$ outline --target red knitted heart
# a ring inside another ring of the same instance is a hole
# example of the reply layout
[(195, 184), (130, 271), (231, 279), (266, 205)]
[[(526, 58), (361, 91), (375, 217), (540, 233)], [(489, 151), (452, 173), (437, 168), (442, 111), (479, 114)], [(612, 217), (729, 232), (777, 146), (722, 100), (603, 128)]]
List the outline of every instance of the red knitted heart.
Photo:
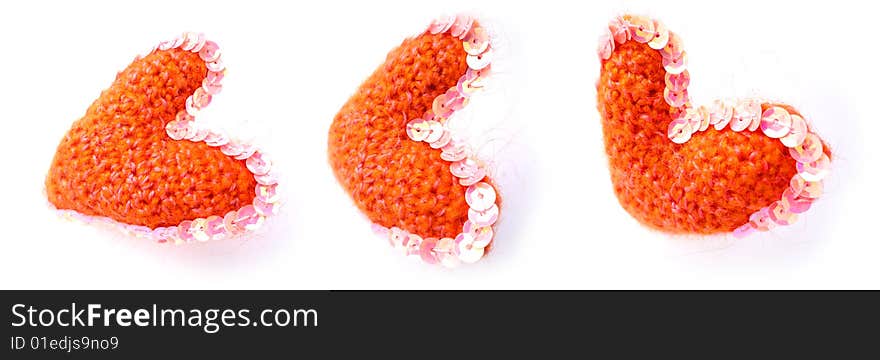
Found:
[(195, 122), (195, 116), (222, 87), (221, 82), (225, 72), (217, 45), (200, 34), (188, 33), (161, 44), (145, 56), (136, 58), (115, 80), (88, 109), (84, 117), (74, 123), (59, 145), (46, 180), (47, 199), (57, 208), (86, 216), (108, 218), (134, 233), (163, 242), (182, 242), (225, 238), (257, 227), (265, 216), (275, 210), (275, 181), (268, 173), (270, 164), (263, 154), (252, 146), (229, 139), (225, 134), (207, 128)]
[(329, 131), (328, 156), (336, 177), (351, 196), (355, 203), (375, 224), (376, 230), (397, 248), (410, 255), (419, 255), (427, 262), (455, 266), (459, 261), (472, 262), (481, 258), (490, 244), (499, 210), (495, 187), (486, 176), (486, 170), (445, 127), (446, 120), (469, 101), (472, 95), (482, 84), (488, 72), (492, 51), (487, 32), (468, 16), (453, 16), (437, 19), (422, 35), (406, 40), (388, 55), (385, 63), (368, 78), (337, 114)]
[(612, 20), (599, 42), (599, 50), (602, 66), (597, 86), (598, 108), (602, 118), (604, 138), (615, 192), (622, 206), (640, 222), (665, 232), (707, 234), (729, 232), (741, 237), (755, 230), (765, 231), (775, 226), (792, 223), (822, 193), (822, 179), (828, 174), (831, 153), (798, 111), (791, 107), (765, 101), (747, 99), (734, 102), (716, 101), (710, 106), (695, 107), (690, 104), (687, 89), (691, 78), (686, 69), (687, 56), (677, 35), (667, 30), (662, 23), (643, 17), (629, 15)]

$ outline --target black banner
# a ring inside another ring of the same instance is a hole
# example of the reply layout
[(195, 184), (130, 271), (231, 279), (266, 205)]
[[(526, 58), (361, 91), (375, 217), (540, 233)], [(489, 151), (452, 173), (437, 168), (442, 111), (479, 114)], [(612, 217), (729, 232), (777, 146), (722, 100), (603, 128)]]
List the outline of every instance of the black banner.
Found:
[(419, 352), (461, 351), (471, 347), (470, 355), (482, 353), (496, 355), (526, 346), (554, 351), (569, 347), (578, 354), (590, 354), (601, 346), (621, 353), (652, 350), (647, 344), (666, 347), (683, 342), (693, 346), (747, 340), (753, 343), (773, 342), (799, 344), (828, 341), (826, 336), (846, 334), (850, 342), (876, 343), (880, 300), (878, 293), (770, 292), (656, 292), (396, 291), (338, 292), (322, 291), (4, 291), (0, 293), (5, 314), (3, 359), (68, 357), (87, 358), (123, 358), (152, 355), (173, 358), (188, 356), (223, 358), (264, 354), (297, 356), (309, 354), (337, 358), (349, 353), (408, 354), (418, 357)]

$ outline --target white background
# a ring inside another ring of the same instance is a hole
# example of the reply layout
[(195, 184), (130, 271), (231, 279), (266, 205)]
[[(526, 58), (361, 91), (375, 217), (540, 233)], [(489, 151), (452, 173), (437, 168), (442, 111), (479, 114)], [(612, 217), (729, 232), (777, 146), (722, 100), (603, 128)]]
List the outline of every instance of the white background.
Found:
[[(0, 212), (0, 288), (174, 289), (233, 288), (304, 289), (401, 289), (878, 288), (880, 245), (876, 232), (878, 195), (877, 115), (877, 30), (874, 13), (863, 1), (628, 1), (624, 2), (468, 1), (423, 2), (329, 1), (293, 2), (235, 1), (68, 2), (17, 1), (0, 4), (0, 121), (4, 122), (0, 153), (5, 155)], [(758, 95), (791, 103), (811, 118), (821, 135), (833, 146), (837, 161), (824, 198), (793, 226), (738, 241), (730, 237), (676, 238), (646, 230), (621, 209), (613, 195), (604, 155), (594, 87), (599, 72), (595, 41), (610, 17), (628, 11), (655, 16), (683, 37), (690, 56), (691, 94), (698, 105), (718, 97)], [(273, 154), (285, 176), (286, 208), (260, 237), (245, 241), (166, 247), (111, 235), (104, 231), (59, 220), (46, 207), (41, 187), (59, 139), (135, 54), (186, 29), (205, 32), (223, 47), (229, 72), (224, 92), (218, 96), (203, 121), (244, 125)], [(472, 102), (459, 126), (468, 130), (475, 145), (491, 160), (505, 200), (504, 218), (498, 229), (494, 253), (479, 263), (454, 270), (428, 266), (413, 258), (403, 258), (371, 233), (369, 225), (335, 181), (326, 160), (326, 134), (334, 114), (396, 44), (422, 30), (434, 16), (466, 10), (482, 17), (499, 36), (498, 71), (490, 89)]]

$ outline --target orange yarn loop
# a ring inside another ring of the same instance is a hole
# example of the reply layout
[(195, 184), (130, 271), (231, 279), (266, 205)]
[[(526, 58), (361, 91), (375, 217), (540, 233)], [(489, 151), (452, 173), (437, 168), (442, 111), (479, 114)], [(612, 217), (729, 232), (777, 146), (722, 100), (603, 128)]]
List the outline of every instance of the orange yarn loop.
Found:
[(185, 220), (224, 214), (253, 202), (256, 183), (243, 161), (233, 159), (202, 142), (178, 141), (169, 138), (165, 130), (166, 123), (175, 119), (176, 114), (184, 108), (187, 97), (200, 86), (207, 70), (198, 54), (178, 49), (156, 51), (130, 64), (88, 109), (84, 117), (74, 123), (59, 145), (46, 180), (48, 200), (57, 208), (73, 210), (87, 215), (108, 217), (123, 223), (150, 227), (175, 226)]

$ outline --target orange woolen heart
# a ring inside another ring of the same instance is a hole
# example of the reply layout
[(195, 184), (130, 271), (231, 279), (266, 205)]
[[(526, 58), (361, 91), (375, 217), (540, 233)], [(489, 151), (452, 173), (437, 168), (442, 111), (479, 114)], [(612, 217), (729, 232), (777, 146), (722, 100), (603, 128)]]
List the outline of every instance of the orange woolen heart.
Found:
[(432, 106), (434, 99), (455, 85), (468, 68), (461, 40), (445, 34), (427, 33), (408, 39), (389, 53), (385, 61), (360, 87), (337, 114), (329, 130), (328, 149), (329, 160), (337, 179), (350, 195), (357, 206), (375, 223), (388, 228), (397, 227), (423, 237), (455, 237), (468, 219), (468, 206), (464, 195), (465, 189), (450, 172), (450, 163), (441, 159), (439, 150), (433, 149), (426, 143), (413, 141), (407, 137), (406, 126), (408, 121), (422, 117)]
[(185, 140), (173, 140), (166, 134), (165, 125), (184, 109), (186, 100), (201, 84), (207, 72), (205, 64), (197, 54), (177, 48), (165, 51), (156, 51), (130, 64), (88, 109), (84, 117), (75, 122), (59, 144), (46, 180), (46, 190), (49, 201), (59, 209), (74, 210), (86, 215), (109, 217), (119, 222), (150, 227), (175, 226), (183, 221), (223, 214), (249, 204), (254, 200), (256, 182), (243, 161), (229, 157), (204, 143)]
[[(668, 127), (681, 110), (671, 106), (664, 99), (666, 84), (663, 57), (646, 43), (631, 40), (615, 46), (613, 38), (599, 52), (610, 56), (603, 60), (597, 87), (598, 109), (601, 116), (605, 148), (608, 156), (611, 178), (616, 196), (624, 209), (642, 223), (652, 228), (675, 234), (709, 234), (730, 232), (750, 222), (750, 215), (780, 199), (797, 170), (788, 148), (777, 139), (766, 136), (760, 130), (735, 132), (728, 127), (718, 131), (712, 128), (696, 133), (683, 144), (674, 143), (667, 135)], [(790, 106), (762, 102), (761, 111), (777, 105), (794, 114), (801, 115)], [(623, 29), (613, 26), (614, 33), (608, 33), (623, 40), (627, 35)], [(824, 151), (830, 158), (830, 153), (825, 145)], [(619, 20), (624, 23), (632, 17)]]

